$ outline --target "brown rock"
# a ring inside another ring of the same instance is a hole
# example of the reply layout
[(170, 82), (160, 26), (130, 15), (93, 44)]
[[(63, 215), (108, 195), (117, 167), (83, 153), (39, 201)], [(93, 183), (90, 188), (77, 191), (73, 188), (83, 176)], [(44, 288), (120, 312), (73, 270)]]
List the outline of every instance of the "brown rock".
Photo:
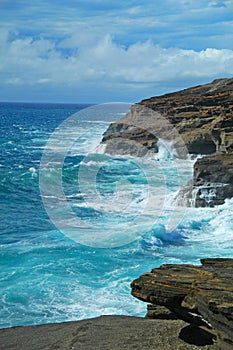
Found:
[(106, 146), (106, 153), (125, 155), (129, 154), (138, 157), (145, 156), (147, 152), (158, 153), (158, 139), (164, 139), (172, 143), (175, 149), (175, 156), (185, 158), (187, 153), (209, 155), (214, 154), (214, 156), (206, 156), (195, 163), (193, 181), (182, 190), (178, 198), (178, 203), (199, 207), (211, 206), (223, 204), (226, 198), (233, 198), (233, 78), (215, 80), (211, 83), (194, 87), (177, 92), (144, 100), (133, 106), (128, 114), (117, 122), (111, 124), (105, 133), (102, 141)]
[[(182, 137), (183, 141), (187, 148), (189, 153), (196, 154), (211, 154), (217, 152), (232, 152), (233, 146), (233, 78), (229, 79), (221, 79), (215, 80), (211, 83), (190, 88), (180, 91), (144, 100), (132, 107), (131, 112), (117, 122), (111, 124), (105, 134), (102, 142), (107, 145), (107, 152), (114, 154), (114, 148), (112, 143), (108, 150), (108, 142), (119, 137), (126, 139), (133, 140), (147, 147), (152, 151), (157, 152), (156, 144), (158, 139), (162, 137), (173, 141), (176, 146), (180, 146), (175, 134), (174, 135), (170, 128), (164, 128), (167, 130), (162, 130), (161, 125), (161, 118), (165, 119), (171, 124)], [(157, 114), (162, 116), (158, 122)], [(182, 152), (178, 156), (183, 156)]]
[(132, 295), (143, 301), (158, 305), (164, 306), (180, 318), (194, 325), (204, 327), (214, 333), (219, 339), (223, 341), (224, 347), (222, 348), (227, 348), (228, 344), (233, 348), (233, 283), (232, 279), (233, 273), (233, 259), (203, 259), (202, 266), (184, 265), (163, 265), (159, 268), (153, 269), (150, 273), (146, 273), (131, 283)]

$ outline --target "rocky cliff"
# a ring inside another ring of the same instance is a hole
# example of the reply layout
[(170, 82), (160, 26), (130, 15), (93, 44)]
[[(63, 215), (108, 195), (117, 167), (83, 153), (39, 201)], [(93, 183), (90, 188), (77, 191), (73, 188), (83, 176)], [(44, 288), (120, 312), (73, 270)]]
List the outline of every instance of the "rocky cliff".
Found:
[(215, 336), (221, 344), (219, 349), (233, 349), (233, 284), (232, 280), (233, 272), (233, 259), (201, 259), (202, 266), (186, 265), (176, 265), (168, 264), (154, 269), (149, 273), (145, 273), (138, 279), (132, 282), (132, 295), (141, 300), (153, 304), (149, 309), (148, 316), (153, 318), (178, 318), (184, 320), (194, 326), (198, 327)]
[[(127, 115), (116, 122), (111, 124), (105, 133), (102, 142), (106, 145), (108, 153), (120, 152), (126, 155), (129, 150), (129, 146), (125, 151), (114, 146), (114, 141), (116, 145), (120, 137), (124, 143), (134, 141), (152, 151), (157, 152), (157, 141), (161, 136), (168, 139), (172, 140), (176, 143), (176, 136), (172, 127), (178, 131), (189, 153), (196, 154), (211, 154), (217, 152), (221, 152), (228, 153), (233, 151), (233, 78), (229, 79), (221, 79), (215, 80), (211, 83), (190, 88), (180, 91), (144, 100), (132, 106), (131, 110)], [(168, 129), (168, 122), (170, 126)]]
[(223, 203), (226, 198), (231, 198), (233, 190), (233, 78), (229, 79), (219, 79), (207, 84), (189, 88), (184, 90), (144, 100), (132, 106), (130, 112), (123, 118), (116, 122), (111, 124), (105, 133), (102, 142), (105, 146), (105, 153), (138, 156), (144, 156), (147, 152), (158, 153), (158, 139), (164, 139), (173, 144), (175, 157), (185, 158), (188, 153), (207, 155), (208, 156), (198, 160), (194, 166), (194, 177), (188, 191), (195, 193), (195, 206), (211, 206)]
[(211, 83), (190, 88), (177, 92), (158, 97), (153, 97), (143, 101), (139, 104), (159, 112), (173, 124), (182, 136), (189, 152), (193, 154), (209, 154), (220, 151), (223, 152), (229, 152), (233, 150), (233, 78), (229, 79), (221, 79), (215, 80)]

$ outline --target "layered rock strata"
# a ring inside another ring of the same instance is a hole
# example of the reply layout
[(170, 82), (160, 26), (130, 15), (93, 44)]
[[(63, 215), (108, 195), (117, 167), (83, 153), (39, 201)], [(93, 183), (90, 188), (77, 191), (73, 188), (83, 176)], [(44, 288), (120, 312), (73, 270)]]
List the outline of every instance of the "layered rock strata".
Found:
[[(182, 137), (182, 139), (187, 148), (188, 152), (194, 154), (211, 154), (217, 152), (221, 152), (228, 153), (233, 151), (233, 78), (229, 79), (221, 79), (215, 80), (211, 83), (190, 88), (180, 91), (144, 100), (132, 106), (131, 110), (127, 115), (116, 122), (111, 124), (105, 133), (102, 142), (107, 146), (107, 152), (112, 153), (119, 151), (116, 145), (114, 150), (114, 142), (117, 144), (119, 137), (125, 141), (134, 141), (144, 146), (152, 151), (157, 152), (157, 142), (160, 136), (174, 141), (176, 146), (176, 134), (173, 134), (172, 127), (176, 129)], [(170, 124), (171, 128), (164, 128), (165, 121)], [(120, 151), (126, 155), (129, 149)]]
[(160, 112), (166, 118), (175, 126), (181, 135), (188, 149), (189, 153), (196, 154), (211, 154), (215, 152), (231, 152), (233, 149), (233, 78), (229, 79), (219, 79), (215, 80), (211, 83), (190, 88), (174, 93), (164, 95), (160, 97), (153, 97), (143, 101), (139, 104)]
[(221, 344), (220, 349), (233, 349), (233, 282), (232, 278), (233, 274), (233, 259), (220, 259), (201, 259), (202, 266), (166, 264), (154, 269), (149, 273), (145, 273), (139, 278), (133, 281), (131, 285), (132, 289), (132, 295), (141, 300), (153, 304), (149, 308), (148, 317), (160, 318), (164, 314), (164, 318), (170, 317), (172, 318), (176, 317), (207, 331), (215, 336)]

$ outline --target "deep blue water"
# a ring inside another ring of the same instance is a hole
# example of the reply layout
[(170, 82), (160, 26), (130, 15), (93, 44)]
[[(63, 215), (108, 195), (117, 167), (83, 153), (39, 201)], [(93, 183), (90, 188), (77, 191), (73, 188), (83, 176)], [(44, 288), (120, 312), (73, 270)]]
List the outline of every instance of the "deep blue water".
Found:
[(173, 159), (163, 143), (156, 158), (134, 159), (130, 157), (113, 157), (103, 154), (102, 148), (98, 146), (101, 136), (111, 121), (119, 119), (129, 108), (125, 105), (114, 105), (89, 108), (85, 105), (27, 104), (16, 104), (0, 103), (0, 136), (1, 142), (0, 165), (0, 267), (0, 328), (5, 327), (81, 319), (106, 314), (119, 314), (144, 316), (147, 305), (130, 296), (130, 282), (141, 274), (163, 263), (198, 263), (201, 257), (232, 257), (233, 249), (233, 200), (227, 201), (224, 205), (214, 208), (180, 208), (173, 204), (178, 188), (192, 177), (192, 160), (180, 161)]

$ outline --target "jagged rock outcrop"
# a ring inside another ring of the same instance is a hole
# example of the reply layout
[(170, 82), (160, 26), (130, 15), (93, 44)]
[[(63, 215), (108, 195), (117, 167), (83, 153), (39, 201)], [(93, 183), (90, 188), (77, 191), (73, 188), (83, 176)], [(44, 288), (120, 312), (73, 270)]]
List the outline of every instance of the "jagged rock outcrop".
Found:
[[(193, 325), (200, 327), (213, 334), (217, 337), (221, 343), (220, 349), (229, 349), (233, 348), (233, 282), (232, 278), (233, 274), (233, 259), (228, 259), (220, 258), (218, 259), (201, 259), (202, 266), (166, 264), (154, 269), (149, 273), (145, 273), (139, 278), (133, 281), (131, 285), (132, 289), (132, 295), (143, 301), (148, 302), (155, 305), (155, 307), (150, 307), (149, 316), (153, 315), (156, 319), (156, 305), (164, 307), (171, 311), (166, 313), (173, 317), (175, 316), (186, 321)], [(160, 307), (158, 312), (160, 319), (163, 312)]]

